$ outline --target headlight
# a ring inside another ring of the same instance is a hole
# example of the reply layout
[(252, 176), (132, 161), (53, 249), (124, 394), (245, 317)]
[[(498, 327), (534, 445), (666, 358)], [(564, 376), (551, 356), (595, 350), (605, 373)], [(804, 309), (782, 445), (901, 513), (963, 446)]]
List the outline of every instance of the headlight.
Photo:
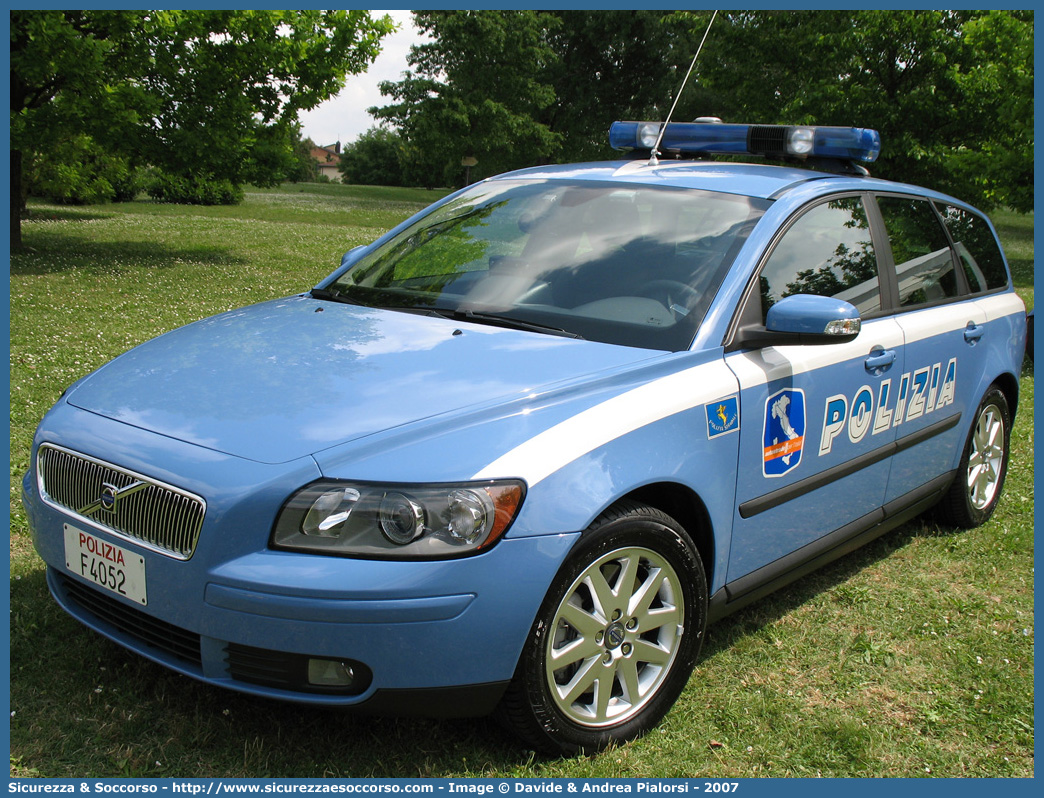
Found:
[(507, 531), (520, 509), (525, 492), (525, 484), (517, 480), (489, 481), (476, 483), (409, 485), (384, 485), (322, 480), (302, 488), (286, 502), (276, 522), (271, 543), (273, 548), (342, 556), (381, 559), (431, 559), (463, 556), (488, 549)]

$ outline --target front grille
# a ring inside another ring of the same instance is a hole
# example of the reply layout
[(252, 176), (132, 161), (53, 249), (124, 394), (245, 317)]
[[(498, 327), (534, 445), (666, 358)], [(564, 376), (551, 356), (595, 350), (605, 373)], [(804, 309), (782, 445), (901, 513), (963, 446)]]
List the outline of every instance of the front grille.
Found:
[(61, 581), (68, 598), (100, 620), (152, 647), (159, 649), (198, 666), (202, 661), (199, 635), (150, 616), (138, 609), (123, 603), (79, 582), (62, 576)]
[(179, 559), (192, 557), (202, 527), (206, 506), (202, 498), (144, 476), (56, 446), (45, 444), (40, 447), (37, 461), (41, 492), (45, 501), (115, 533)]

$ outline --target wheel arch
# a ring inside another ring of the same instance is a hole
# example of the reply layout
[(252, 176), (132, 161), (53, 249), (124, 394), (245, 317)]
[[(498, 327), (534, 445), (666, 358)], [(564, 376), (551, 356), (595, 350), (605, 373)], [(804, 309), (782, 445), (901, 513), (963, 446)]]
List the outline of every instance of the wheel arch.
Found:
[(628, 501), (644, 504), (659, 510), (674, 519), (684, 530), (697, 550), (702, 561), (708, 586), (713, 584), (715, 560), (715, 544), (711, 518), (706, 506), (697, 493), (685, 485), (671, 482), (657, 482), (640, 487), (617, 499), (612, 506)]
[(1017, 409), (1019, 394), (1019, 381), (1017, 376), (1008, 372), (1004, 372), (996, 377), (992, 384), (997, 386), (1004, 394), (1009, 406), (1010, 415), (1012, 420), (1015, 418)]

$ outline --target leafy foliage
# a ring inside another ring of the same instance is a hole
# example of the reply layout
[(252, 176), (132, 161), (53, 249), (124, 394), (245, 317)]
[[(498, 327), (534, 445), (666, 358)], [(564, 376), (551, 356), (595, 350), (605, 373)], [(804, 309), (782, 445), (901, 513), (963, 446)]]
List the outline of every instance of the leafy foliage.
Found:
[(63, 204), (94, 204), (112, 201), (125, 202), (134, 199), (141, 189), (144, 180), (142, 171), (125, 158), (105, 152), (87, 135), (72, 137), (61, 149), (36, 158), (27, 165), (26, 177), (31, 192)]
[(316, 179), (316, 166), (311, 154), (312, 149), (317, 145), (309, 138), (301, 138), (298, 132), (293, 147), (293, 165), (287, 173), (286, 178), (290, 183), (309, 182)]
[(819, 11), (764, 11), (726, 14), (716, 22), (699, 67), (701, 91), (682, 100), (682, 117), (712, 114), (733, 121), (794, 124), (811, 123), (873, 127), (881, 132), (884, 150), (873, 170), (877, 176), (940, 188), (988, 209), (1004, 203), (1022, 211), (1032, 208), (1033, 159), (1032, 66), (1032, 12), (910, 11)]
[(380, 90), (397, 101), (392, 105), (370, 110), (378, 119), (390, 121), (416, 148), (418, 169), (432, 174), (431, 184), (456, 181), (462, 157), (477, 157), (483, 176), (523, 164), (547, 160), (560, 140), (538, 116), (555, 99), (552, 87), (543, 79), (543, 66), (554, 57), (546, 38), (548, 28), (557, 24), (553, 15), (538, 11), (469, 11), (427, 11), (414, 13), (416, 26), (432, 40), (413, 47), (408, 61), (416, 68), (397, 83), (383, 82)]
[(344, 183), (363, 185), (386, 186), (407, 186), (406, 175), (410, 164), (409, 160), (410, 156), (406, 143), (401, 135), (386, 128), (374, 127), (364, 133), (355, 141), (346, 145), (342, 153), (339, 169)]
[[(682, 96), (675, 120), (714, 115), (733, 122), (870, 126), (881, 131), (884, 147), (875, 175), (937, 187), (988, 209), (1002, 205), (1028, 211), (1033, 204), (1033, 12), (1022, 11), (765, 11), (720, 13), (712, 29), (692, 82)], [(478, 176), (541, 163), (606, 158), (605, 132), (613, 119), (664, 119), (709, 19), (709, 12), (605, 11), (415, 11), (417, 25), (431, 40), (411, 49), (410, 70), (401, 81), (380, 86), (393, 103), (370, 111), (402, 134), (425, 181), (461, 182), (461, 157), (475, 156)]]
[(680, 85), (710, 14), (704, 11), (684, 18), (653, 11), (560, 11), (554, 13), (560, 24), (549, 30), (549, 39), (556, 56), (545, 69), (555, 94), (554, 102), (545, 108), (541, 118), (548, 127), (562, 137), (562, 145), (555, 157), (567, 161), (604, 159), (613, 155), (607, 144), (607, 130), (616, 119), (664, 119)]
[(212, 180), (272, 186), (294, 168), (293, 149), (298, 111), (316, 106), (343, 87), (346, 75), (363, 71), (377, 55), (381, 38), (393, 28), (389, 18), (372, 19), (367, 11), (176, 10), (158, 11), (12, 11), (11, 16), (11, 129), (14, 212), (23, 204), (18, 186), (22, 153), (45, 155), (61, 149), (75, 136), (90, 135), (101, 149), (200, 185)]
[(244, 196), (242, 188), (226, 179), (199, 179), (192, 176), (183, 176), (157, 171), (151, 177), (147, 189), (149, 196), (158, 201), (171, 203), (201, 205), (231, 205), (240, 203)]
[(463, 176), (462, 158), (473, 157), (479, 162), (471, 175), (481, 177), (515, 168), (554, 161), (602, 158), (610, 154), (603, 135), (613, 119), (661, 112), (657, 104), (669, 100), (679, 79), (672, 59), (688, 59), (689, 23), (654, 11), (483, 11), (413, 12), (417, 26), (431, 41), (412, 47), (409, 61), (413, 69), (399, 82), (382, 82), (381, 91), (396, 102), (369, 111), (398, 130), (413, 149), (407, 157), (411, 173), (423, 178), (415, 184), (459, 183)]

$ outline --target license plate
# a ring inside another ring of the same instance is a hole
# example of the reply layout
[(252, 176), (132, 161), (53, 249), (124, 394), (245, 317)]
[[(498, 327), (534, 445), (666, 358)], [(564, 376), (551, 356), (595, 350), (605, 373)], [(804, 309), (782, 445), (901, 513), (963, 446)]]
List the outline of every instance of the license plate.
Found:
[(98, 536), (66, 524), (64, 528), (66, 563), (69, 570), (78, 575), (109, 591), (142, 605), (147, 605), (145, 558), (129, 550), (108, 542)]

